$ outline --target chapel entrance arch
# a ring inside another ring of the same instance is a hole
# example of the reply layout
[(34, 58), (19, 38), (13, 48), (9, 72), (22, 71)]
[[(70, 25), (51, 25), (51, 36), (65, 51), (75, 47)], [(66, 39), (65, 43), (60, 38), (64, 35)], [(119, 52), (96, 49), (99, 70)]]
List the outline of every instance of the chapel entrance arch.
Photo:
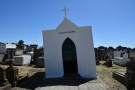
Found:
[(78, 74), (77, 58), (76, 47), (74, 43), (71, 39), (68, 38), (63, 42), (62, 49), (63, 62), (64, 74)]

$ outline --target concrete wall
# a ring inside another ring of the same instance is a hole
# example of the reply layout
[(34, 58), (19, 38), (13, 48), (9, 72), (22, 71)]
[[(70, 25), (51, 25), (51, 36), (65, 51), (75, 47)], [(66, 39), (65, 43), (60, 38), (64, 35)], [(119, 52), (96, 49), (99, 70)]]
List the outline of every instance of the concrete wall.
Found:
[(127, 58), (115, 57), (114, 59), (114, 63), (118, 65), (125, 66), (127, 61), (129, 61), (129, 59)]
[(16, 47), (16, 45), (10, 44), (0, 44), (0, 53), (5, 54), (6, 53), (6, 49), (10, 48), (11, 49), (15, 49)]
[(114, 51), (114, 57), (120, 57), (121, 55), (121, 51)]
[(67, 19), (65, 18), (63, 22), (55, 29), (57, 30), (47, 30), (43, 31), (43, 37), (44, 49), (45, 67), (46, 72), (45, 73), (46, 78), (52, 78), (59, 77), (63, 77), (64, 73), (63, 65), (62, 52), (62, 45), (64, 41), (68, 38), (69, 38), (75, 43), (77, 56), (78, 68), (78, 74), (85, 78), (96, 78), (96, 71), (95, 56), (93, 43), (92, 32), (92, 28), (89, 26), (83, 27), (79, 27), (74, 24)]
[(129, 53), (129, 57), (135, 57), (135, 51), (134, 50), (130, 50)]
[(19, 56), (14, 56), (14, 65), (23, 65), (30, 64), (31, 59), (31, 55), (21, 55)]
[(0, 44), (0, 52), (1, 54), (5, 54), (6, 52), (6, 44)]
[(5, 54), (0, 54), (0, 63), (3, 61), (4, 55)]
[(16, 49), (15, 51), (15, 55), (22, 55), (23, 53), (23, 49)]
[(6, 48), (11, 48), (16, 49), (16, 45), (12, 44), (6, 44)]

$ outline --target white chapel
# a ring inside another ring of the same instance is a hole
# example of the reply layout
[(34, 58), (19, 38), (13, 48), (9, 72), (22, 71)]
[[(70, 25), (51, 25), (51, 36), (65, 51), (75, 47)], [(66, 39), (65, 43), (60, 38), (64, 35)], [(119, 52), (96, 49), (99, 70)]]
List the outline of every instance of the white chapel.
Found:
[(45, 64), (45, 77), (48, 78), (54, 78), (63, 77), (64, 75), (71, 74), (77, 74), (81, 76), (83, 78), (88, 78), (92, 79), (96, 78), (96, 68), (95, 57), (93, 41), (92, 32), (92, 27), (90, 26), (86, 26), (80, 27), (76, 25), (67, 18), (65, 17), (64, 19), (56, 29), (50, 30), (44, 30), (43, 33), (44, 54)]

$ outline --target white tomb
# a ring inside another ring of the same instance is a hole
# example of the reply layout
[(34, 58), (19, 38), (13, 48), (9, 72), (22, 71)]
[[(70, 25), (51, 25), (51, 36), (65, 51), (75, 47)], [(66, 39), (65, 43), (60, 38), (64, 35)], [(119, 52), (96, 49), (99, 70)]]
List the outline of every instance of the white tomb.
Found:
[(121, 66), (125, 66), (127, 61), (129, 61), (128, 54), (128, 53), (121, 51), (114, 51), (114, 64), (121, 65)]
[(24, 52), (24, 50), (22, 49), (16, 49), (15, 51), (15, 55), (22, 55)]
[(62, 77), (67, 74), (78, 74), (82, 77), (85, 78), (96, 78), (96, 69), (95, 56), (93, 42), (92, 31), (92, 27), (90, 26), (79, 27), (66, 18), (64, 18), (64, 19), (60, 25), (55, 29), (51, 30), (44, 30), (43, 33), (44, 52), (45, 64), (45, 77), (48, 78), (53, 78)]
[(14, 65), (26, 65), (30, 64), (31, 59), (31, 55), (20, 55), (18, 56), (14, 56)]
[(9, 49), (16, 49), (16, 45), (12, 44), (0, 44), (0, 53), (5, 54), (6, 54), (6, 50)]

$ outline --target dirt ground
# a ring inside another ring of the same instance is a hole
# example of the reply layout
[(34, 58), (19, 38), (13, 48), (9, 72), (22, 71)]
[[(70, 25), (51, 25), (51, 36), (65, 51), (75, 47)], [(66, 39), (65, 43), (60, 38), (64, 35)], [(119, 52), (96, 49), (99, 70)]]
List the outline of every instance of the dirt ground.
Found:
[(112, 66), (114, 67), (106, 67), (104, 64), (103, 66), (104, 62), (101, 62), (101, 65), (98, 65), (97, 68), (97, 74), (103, 82), (109, 86), (111, 90), (126, 90), (126, 87), (122, 84), (120, 83), (116, 80), (112, 78), (112, 71), (126, 71), (126, 68), (124, 67), (119, 66), (115, 65)]
[[(11, 89), (13, 90), (34, 90), (34, 88), (38, 87), (38, 86), (42, 80), (44, 76), (44, 73), (45, 69), (43, 68), (36, 68), (35, 66), (31, 66), (25, 65), (27, 66), (12, 66), (16, 68), (17, 68), (19, 73), (18, 72), (19, 76), (18, 74), (19, 77), (17, 85), (15, 86), (18, 86)], [(0, 65), (1, 68), (2, 66), (5, 70), (9, 65)]]
[[(45, 69), (43, 68), (36, 68), (33, 66), (13, 66), (17, 68), (18, 68), (19, 72), (19, 79), (21, 79), (27, 76), (28, 77), (29, 77), (28, 79), (26, 78), (23, 83), (22, 81), (19, 86), (18, 84), (18, 87), (12, 89), (15, 90), (24, 90), (29, 89), (27, 90), (32, 90), (37, 87), (38, 87), (38, 86), (40, 82), (43, 78), (44, 77), (44, 73)], [(99, 64), (97, 67), (97, 74), (101, 80), (111, 88), (111, 90), (126, 90), (126, 87), (120, 83), (116, 80), (112, 78), (112, 71), (124, 71), (127, 69), (124, 67), (122, 67), (115, 65), (112, 67), (106, 67), (105, 65), (101, 65), (104, 63), (102, 61), (100, 66)], [(0, 65), (2, 67), (6, 69), (9, 66), (7, 65)]]
[[(21, 78), (26, 76), (30, 76), (29, 77), (38, 72), (44, 72), (44, 68), (36, 68), (33, 64), (33, 66), (24, 65), (26, 66), (14, 66), (12, 67), (18, 68), (19, 76)], [(5, 69), (10, 66), (8, 65), (0, 65), (0, 67), (3, 67)]]

